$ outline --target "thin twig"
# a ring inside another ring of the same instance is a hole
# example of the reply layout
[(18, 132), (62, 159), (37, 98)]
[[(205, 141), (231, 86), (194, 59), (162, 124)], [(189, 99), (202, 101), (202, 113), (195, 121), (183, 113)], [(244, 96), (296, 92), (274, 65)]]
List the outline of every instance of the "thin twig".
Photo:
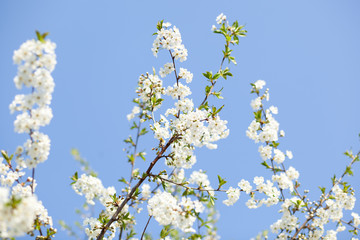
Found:
[(349, 222), (343, 221), (345, 220), (340, 220), (341, 222), (348, 225), (353, 228), (357, 230), (360, 230), (360, 228), (359, 227), (355, 227), (354, 225)]
[(134, 150), (133, 154), (134, 158), (133, 162), (131, 162), (131, 176), (129, 182), (129, 187), (131, 187), (131, 185), (133, 178), (133, 173), (137, 151), (138, 141), (140, 136), (141, 122), (141, 116), (140, 118), (138, 127), (137, 132), (135, 143)]
[(119, 240), (121, 240), (122, 235), (123, 231), (123, 227), (122, 226), (120, 227)]
[(146, 230), (152, 217), (153, 216), (150, 216), (143, 231), (141, 236), (140, 240), (142, 240)]
[(34, 185), (35, 173), (35, 168), (33, 168), (32, 171), (32, 180), (31, 189), (33, 195), (34, 193), (34, 189), (35, 189)]
[[(212, 84), (209, 91), (206, 95), (204, 99), (200, 105), (200, 106), (204, 104), (205, 104), (205, 103), (210, 95), (212, 94), (212, 91), (217, 81), (218, 80), (214, 80), (212, 83)], [(224, 57), (222, 59), (219, 70), (220, 72), (222, 69), (222, 68), (225, 58), (226, 60), (225, 54)], [(229, 46), (229, 42), (227, 40), (226, 44), (227, 48)]]

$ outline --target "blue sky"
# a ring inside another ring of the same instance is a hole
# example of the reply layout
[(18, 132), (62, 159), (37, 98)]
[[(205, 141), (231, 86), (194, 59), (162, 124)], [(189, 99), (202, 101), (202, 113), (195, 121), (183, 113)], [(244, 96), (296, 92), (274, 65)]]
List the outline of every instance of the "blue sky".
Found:
[[(215, 186), (217, 174), (224, 176), (233, 187), (242, 178), (251, 180), (255, 176), (272, 177), (262, 168), (256, 145), (245, 136), (245, 130), (252, 119), (250, 83), (260, 79), (265, 79), (270, 90), (270, 104), (279, 107), (278, 122), (287, 135), (281, 142), (282, 147), (293, 151), (294, 159), (286, 163), (300, 170), (300, 180), (304, 189), (310, 189), (310, 196), (317, 197), (319, 193), (317, 186), (329, 186), (331, 175), (342, 172), (347, 161), (342, 152), (352, 147), (356, 152), (359, 148), (360, 118), (359, 104), (360, 68), (359, 2), (354, 0), (339, 1), (327, 0), (282, 1), (278, 0), (234, 1), (94, 1), (77, 0), (79, 1), (0, 1), (0, 81), (1, 85), (0, 104), (0, 148), (11, 151), (27, 137), (13, 132), (14, 115), (10, 115), (8, 106), (18, 92), (12, 80), (16, 73), (16, 67), (12, 62), (12, 53), (24, 41), (35, 37), (34, 31), (50, 32), (49, 38), (57, 44), (57, 65), (53, 75), (56, 84), (52, 105), (54, 117), (50, 125), (42, 130), (51, 137), (52, 145), (50, 158), (36, 169), (36, 177), (39, 183), (37, 194), (51, 214), (58, 228), (57, 221), (63, 219), (70, 223), (77, 219), (73, 210), (82, 204), (83, 199), (71, 190), (69, 177), (80, 168), (70, 155), (70, 149), (76, 147), (97, 171), (105, 186), (114, 185), (118, 187), (117, 179), (128, 176), (130, 170), (125, 157), (123, 139), (129, 135), (129, 124), (125, 117), (132, 109), (131, 99), (135, 96), (134, 90), (140, 74), (152, 71), (153, 66), (157, 69), (169, 60), (163, 51), (158, 58), (154, 58), (150, 49), (154, 38), (152, 34), (158, 20), (165, 19), (180, 29), (184, 43), (189, 52), (188, 61), (177, 65), (186, 68), (195, 74), (191, 85), (194, 101), (199, 102), (203, 95), (204, 81), (201, 72), (218, 70), (223, 42), (220, 36), (211, 33), (210, 29), (217, 15), (223, 12), (230, 21), (237, 20), (246, 26), (248, 34), (233, 51), (239, 65), (231, 67), (234, 77), (222, 83), (225, 98), (222, 118), (229, 120), (230, 136), (219, 143), (219, 149), (210, 151), (205, 149), (197, 151), (198, 162), (193, 168), (206, 170)], [(281, 217), (274, 217), (278, 208), (248, 210), (243, 204), (248, 198), (244, 194), (234, 208), (218, 204), (221, 216), (218, 226), (222, 239), (249, 239)], [(355, 176), (350, 180), (359, 192), (360, 166), (355, 166)], [(65, 239), (66, 235), (61, 231), (56, 239)], [(360, 212), (358, 203), (354, 210)]]

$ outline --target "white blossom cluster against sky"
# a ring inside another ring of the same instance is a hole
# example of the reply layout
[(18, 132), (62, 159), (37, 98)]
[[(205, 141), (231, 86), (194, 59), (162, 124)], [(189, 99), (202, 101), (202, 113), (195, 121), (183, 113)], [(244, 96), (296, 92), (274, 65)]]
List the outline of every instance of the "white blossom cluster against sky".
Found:
[[(266, 80), (266, 87), (270, 87), (270, 100), (278, 112), (276, 118), (287, 136), (280, 141), (284, 149), (291, 149), (294, 158), (285, 160), (300, 172), (299, 178), (303, 186), (315, 197), (319, 195), (318, 186), (329, 186), (331, 176), (343, 170), (347, 160), (342, 153), (347, 149), (359, 150), (360, 116), (360, 53), (359, 14), (360, 4), (357, 0), (281, 1), (182, 1), (180, 5), (167, 1), (63, 1), (0, 1), (0, 148), (12, 151), (26, 140), (24, 134), (15, 134), (13, 123), (17, 116), (10, 114), (9, 105), (17, 94), (21, 94), (14, 85), (13, 79), (17, 72), (17, 66), (13, 62), (13, 52), (26, 40), (35, 38), (35, 30), (50, 32), (49, 39), (56, 43), (57, 65), (52, 74), (55, 84), (51, 105), (53, 118), (50, 125), (40, 130), (51, 138), (51, 150), (47, 161), (38, 166), (36, 174), (38, 198), (42, 200), (58, 229), (57, 221), (63, 219), (70, 223), (77, 220), (73, 209), (80, 207), (84, 199), (75, 194), (70, 185), (70, 176), (81, 167), (70, 156), (70, 148), (76, 147), (98, 173), (104, 187), (115, 185), (118, 178), (129, 175), (123, 141), (129, 134), (129, 123), (126, 116), (133, 110), (131, 102), (140, 74), (164, 67), (165, 53), (155, 58), (152, 51), (157, 20), (165, 19), (180, 29), (182, 41), (188, 50), (187, 61), (180, 66), (190, 70), (193, 76), (183, 73), (187, 83), (191, 88), (193, 101), (197, 105), (202, 101), (205, 82), (202, 72), (211, 70), (216, 71), (222, 56), (223, 42), (221, 37), (210, 32), (215, 18), (222, 12), (230, 19), (246, 25), (248, 34), (233, 52), (238, 64), (231, 67), (234, 78), (222, 82), (225, 107), (222, 111), (222, 118), (227, 120), (230, 133), (227, 138), (219, 142), (216, 150), (196, 149), (197, 162), (192, 169), (206, 170), (211, 182), (216, 183), (218, 174), (225, 178), (232, 186), (236, 186), (240, 179), (252, 179), (257, 176), (270, 176), (260, 164), (262, 160), (256, 144), (245, 135), (252, 118), (250, 83), (260, 79)], [(274, 217), (278, 208), (261, 208), (257, 210), (250, 210), (245, 207), (246, 198), (240, 197), (239, 202), (230, 208), (220, 203), (218, 207), (221, 214), (218, 226), (222, 239), (249, 239), (272, 224), (280, 215)], [(360, 167), (355, 164), (353, 182), (360, 182)], [(57, 239), (66, 239), (66, 234), (58, 231)], [(151, 153), (149, 144), (139, 145), (146, 149)], [(354, 211), (359, 212), (360, 206), (356, 204)], [(359, 195), (360, 187), (353, 185)], [(219, 203), (227, 198), (221, 195)], [(145, 220), (138, 219), (139, 223), (144, 225)], [(262, 153), (266, 159), (266, 148)], [(163, 69), (163, 75), (169, 70)]]

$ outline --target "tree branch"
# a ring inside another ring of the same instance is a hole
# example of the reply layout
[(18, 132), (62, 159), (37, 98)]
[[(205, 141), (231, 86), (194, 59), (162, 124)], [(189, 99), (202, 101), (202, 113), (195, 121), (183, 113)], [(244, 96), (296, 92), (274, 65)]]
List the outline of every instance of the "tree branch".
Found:
[(149, 175), (152, 169), (157, 162), (168, 148), (171, 144), (171, 143), (175, 141), (180, 136), (174, 135), (173, 135), (166, 145), (165, 145), (150, 164), (146, 172), (133, 188), (131, 190), (128, 194), (127, 196), (117, 209), (116, 211), (105, 226), (102, 229), (98, 237), (97, 236), (97, 240), (102, 240), (106, 232), (109, 228), (112, 223), (118, 220), (118, 216), (127, 203), (133, 196), (135, 192), (139, 187), (145, 180)]

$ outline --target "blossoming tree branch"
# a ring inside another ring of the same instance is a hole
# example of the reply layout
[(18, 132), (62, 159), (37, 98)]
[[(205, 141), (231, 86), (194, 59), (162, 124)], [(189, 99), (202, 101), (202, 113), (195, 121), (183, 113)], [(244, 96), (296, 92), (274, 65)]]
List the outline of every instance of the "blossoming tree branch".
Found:
[[(134, 134), (125, 139), (127, 159), (130, 165), (130, 176), (120, 178), (123, 188), (117, 189), (113, 186), (105, 187), (97, 174), (75, 149), (71, 152), (82, 167), (83, 174), (74, 173), (71, 185), (76, 193), (85, 197), (84, 211), (97, 204), (102, 208), (102, 212), (82, 214), (82, 223), (79, 227), (82, 232), (79, 236), (72, 227), (63, 221), (59, 222), (75, 239), (83, 239), (82, 233), (89, 239), (156, 239), (169, 240), (173, 239), (210, 240), (220, 239), (216, 229), (217, 213), (214, 204), (219, 194), (225, 194), (228, 198), (222, 202), (228, 206), (234, 205), (240, 197), (241, 192), (247, 200), (246, 206), (251, 209), (274, 206), (279, 208), (279, 215), (269, 227), (270, 231), (265, 231), (255, 239), (336, 239), (339, 232), (348, 231), (351, 239), (355, 240), (359, 230), (360, 216), (353, 211), (355, 204), (355, 192), (345, 178), (353, 174), (352, 165), (359, 160), (360, 153), (346, 152), (349, 161), (344, 170), (333, 177), (329, 187), (320, 187), (318, 199), (311, 199), (301, 185), (299, 172), (293, 166), (287, 166), (287, 159), (293, 159), (292, 151), (281, 148), (279, 138), (286, 137), (274, 116), (278, 114), (278, 108), (269, 104), (269, 89), (265, 89), (266, 81), (256, 80), (249, 89), (254, 98), (250, 103), (254, 118), (246, 130), (246, 135), (257, 144), (262, 166), (269, 170), (269, 177), (258, 176), (251, 180), (239, 179), (237, 186), (228, 186), (225, 178), (218, 176), (218, 182), (211, 184), (205, 170), (191, 171), (197, 160), (194, 149), (204, 147), (211, 149), (217, 148), (216, 142), (227, 137), (229, 133), (226, 120), (221, 119), (220, 115), (223, 108), (221, 81), (233, 77), (229, 67), (236, 63), (231, 47), (239, 44), (240, 38), (246, 36), (247, 30), (236, 21), (230, 24), (225, 15), (221, 14), (216, 19), (217, 25), (212, 25), (212, 31), (224, 37), (224, 47), (218, 68), (202, 73), (206, 81), (203, 100), (197, 103), (190, 97), (192, 93), (189, 85), (193, 79), (193, 74), (187, 69), (181, 67), (181, 62), (187, 61), (188, 53), (183, 43), (179, 29), (164, 21), (158, 22), (152, 49), (153, 55), (166, 54), (169, 60), (158, 70), (154, 69), (151, 73), (146, 72), (139, 77), (133, 109), (127, 116)], [(37, 33), (37, 39), (25, 42), (14, 53), (13, 61), (19, 65), (17, 76), (13, 79), (17, 89), (28, 88), (28, 94), (18, 94), (10, 105), (11, 113), (18, 112), (14, 125), (16, 133), (26, 133), (28, 138), (24, 144), (18, 146), (13, 155), (2, 149), (0, 161), (0, 238), (13, 239), (27, 234), (37, 239), (52, 239), (56, 234), (52, 219), (43, 205), (36, 197), (36, 166), (48, 159), (50, 148), (50, 138), (40, 131), (40, 127), (48, 125), (53, 117), (50, 105), (55, 84), (51, 75), (56, 65), (55, 44), (47, 39), (47, 34)], [(152, 134), (154, 138), (152, 154), (141, 151), (142, 136)], [(151, 221), (155, 221), (162, 227), (158, 233), (148, 228)], [(143, 211), (147, 211), (146, 225), (142, 226), (136, 224), (136, 220), (144, 216)], [(140, 160), (147, 162), (147, 169), (136, 168), (136, 163)], [(166, 163), (166, 169), (156, 170), (160, 162)]]

